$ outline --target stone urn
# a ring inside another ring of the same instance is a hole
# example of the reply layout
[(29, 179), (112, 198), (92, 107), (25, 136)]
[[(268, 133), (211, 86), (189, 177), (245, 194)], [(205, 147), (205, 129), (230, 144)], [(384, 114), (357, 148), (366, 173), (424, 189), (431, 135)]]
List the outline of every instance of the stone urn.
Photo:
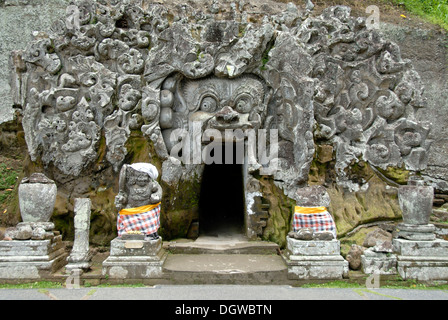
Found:
[(434, 190), (432, 186), (425, 186), (423, 178), (417, 177), (411, 177), (408, 181), (408, 185), (399, 187), (398, 196), (399, 204), (403, 214), (403, 223), (410, 225), (428, 225), (432, 211), (434, 194)]
[(19, 204), (21, 215), (23, 222), (48, 222), (52, 215), (55, 204), (57, 192), (57, 187), (53, 180), (47, 178), (44, 174), (38, 173), (34, 173), (28, 178), (24, 178), (20, 183), (18, 192), (19, 198)]

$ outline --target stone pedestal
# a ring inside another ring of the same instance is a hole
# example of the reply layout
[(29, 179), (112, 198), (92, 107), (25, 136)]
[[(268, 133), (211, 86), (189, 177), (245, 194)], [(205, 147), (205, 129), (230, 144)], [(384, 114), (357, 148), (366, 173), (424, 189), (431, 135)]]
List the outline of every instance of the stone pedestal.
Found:
[(404, 239), (393, 239), (394, 250), (397, 254), (397, 271), (404, 280), (413, 279), (422, 281), (441, 280), (448, 280), (448, 241), (441, 240), (437, 239), (433, 241), (416, 241)]
[(364, 251), (361, 257), (362, 268), (364, 273), (369, 274), (392, 275), (397, 274), (396, 264), (397, 266), (397, 257), (394, 253), (392, 242), (388, 240), (378, 241), (376, 245), (365, 250)]
[(37, 279), (46, 278), (64, 266), (66, 262), (67, 254), (62, 240), (62, 236), (58, 235), (46, 240), (32, 240), (22, 241), (18, 240), (8, 241), (0, 241), (0, 279)]
[(435, 226), (432, 224), (415, 225), (403, 223), (397, 225), (397, 237), (409, 240), (418, 241), (432, 241), (436, 239), (435, 233)]
[(392, 275), (397, 274), (397, 257), (394, 253), (378, 252), (368, 249), (366, 249), (361, 257), (362, 268), (364, 273), (369, 274), (373, 274), (375, 273), (383, 275)]
[(120, 238), (116, 238), (111, 241), (111, 248), (110, 255), (103, 263), (103, 275), (116, 279), (137, 279), (160, 278), (162, 275), (162, 267), (167, 255), (165, 251), (162, 248), (162, 239), (160, 238), (156, 240), (149, 241), (141, 239), (133, 240), (125, 240)]
[(399, 203), (403, 213), (403, 223), (397, 226), (397, 238), (393, 240), (394, 251), (397, 255), (397, 271), (403, 279), (413, 279), (422, 281), (441, 280), (448, 280), (448, 241), (436, 239), (435, 233), (435, 226), (429, 223), (429, 218), (432, 212), (433, 196), (434, 192), (433, 187), (425, 186), (423, 180), (418, 177), (411, 177), (407, 186), (401, 186), (399, 189)]
[(79, 270), (85, 271), (91, 268), (91, 261), (92, 255), (89, 248), (89, 234), (90, 228), (91, 206), (91, 199), (76, 198), (74, 208), (75, 214), (74, 220), (75, 230), (74, 244), (70, 255), (68, 258), (68, 263), (66, 267), (66, 271)]
[(338, 240), (324, 241), (306, 241), (293, 239), (287, 236), (287, 249), (283, 257), (288, 267), (288, 278), (296, 280), (310, 280), (315, 279), (330, 280), (341, 279), (348, 276), (349, 264), (340, 254), (340, 243)]

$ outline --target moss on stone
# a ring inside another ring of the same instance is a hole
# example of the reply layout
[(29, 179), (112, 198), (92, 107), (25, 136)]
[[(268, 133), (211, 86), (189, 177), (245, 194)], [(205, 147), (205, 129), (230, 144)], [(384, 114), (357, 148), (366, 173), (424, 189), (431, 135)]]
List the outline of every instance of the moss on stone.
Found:
[(411, 172), (402, 168), (394, 167), (389, 167), (385, 170), (383, 170), (379, 168), (377, 170), (387, 178), (401, 185), (406, 185), (409, 178), (410, 173)]
[(201, 186), (199, 177), (195, 175), (190, 180), (182, 180), (175, 186), (170, 186), (162, 181), (161, 184), (163, 191), (161, 223), (160, 233), (164, 239), (168, 240), (178, 238), (183, 238), (187, 237), (188, 231), (192, 222), (199, 218), (199, 205)]
[(118, 214), (114, 204), (116, 193), (112, 187), (107, 188), (105, 187), (101, 187), (96, 190), (92, 191), (89, 197), (92, 202), (91, 227), (90, 228), (90, 242), (96, 245), (105, 245), (109, 244), (111, 240), (117, 236), (116, 220)]
[(259, 179), (263, 195), (263, 197), (267, 199), (270, 204), (268, 221), (263, 233), (262, 239), (265, 240), (275, 242), (282, 248), (286, 248), (286, 237), (291, 228), (291, 220), (295, 203), (295, 202), (284, 195), (283, 191), (276, 186), (272, 178), (263, 177)]
[[(355, 184), (364, 187), (357, 191), (349, 191), (345, 188), (336, 184), (334, 161), (320, 163), (316, 157), (311, 164), (309, 179), (308, 183), (311, 185), (323, 185), (326, 187), (331, 199), (329, 210), (335, 221), (337, 229), (338, 237), (343, 236), (359, 225), (371, 222), (384, 220), (397, 219), (401, 219), (401, 212), (398, 203), (397, 189), (390, 185), (371, 168), (370, 164), (362, 160), (353, 162), (345, 171), (347, 178)], [(389, 174), (395, 177), (394, 181), (404, 182), (409, 173), (399, 168), (389, 168)]]
[(125, 145), (128, 152), (124, 162), (125, 163), (150, 162), (157, 166), (152, 160), (149, 155), (154, 155), (156, 154), (153, 149), (152, 142), (143, 136), (143, 133), (140, 131), (132, 131), (130, 136)]
[(59, 231), (61, 234), (64, 240), (69, 240), (73, 241), (74, 237), (74, 216), (75, 215), (71, 214), (70, 215), (60, 216), (53, 216), (51, 220), (54, 224), (55, 226), (55, 230)]
[(331, 199), (331, 204), (329, 210), (335, 220), (337, 228), (338, 235), (341, 236), (352, 230), (358, 225), (381, 220), (397, 219), (401, 218), (401, 211), (399, 207), (397, 193), (397, 189), (388, 187), (377, 175), (371, 177), (368, 183), (368, 187), (364, 190), (360, 190), (355, 192), (348, 192), (337, 186), (333, 186), (327, 189)]
[(106, 141), (104, 134), (102, 134), (100, 140), (98, 144), (98, 155), (97, 160), (96, 162), (97, 166), (103, 162), (105, 157), (107, 148)]
[(361, 246), (363, 246), (363, 244), (367, 234), (376, 229), (378, 227), (365, 227), (367, 228), (362, 228), (358, 231), (349, 237), (344, 237), (339, 239), (341, 244), (341, 253), (345, 258), (349, 251), (351, 246), (354, 244)]
[(8, 196), (6, 206), (6, 212), (4, 211), (0, 213), (2, 213), (2, 217), (1, 221), (2, 225), (7, 225), (11, 226), (15, 225), (21, 220), (19, 203), (18, 188), (20, 182), (23, 178), (23, 173), (19, 175), (18, 181), (10, 195)]

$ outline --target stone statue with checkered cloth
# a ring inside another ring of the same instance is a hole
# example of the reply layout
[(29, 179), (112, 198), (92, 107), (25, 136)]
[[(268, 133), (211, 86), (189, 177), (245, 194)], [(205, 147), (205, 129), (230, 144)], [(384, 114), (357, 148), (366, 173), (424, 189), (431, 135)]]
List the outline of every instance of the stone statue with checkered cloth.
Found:
[(124, 164), (120, 172), (119, 185), (119, 192), (115, 199), (115, 205), (119, 213), (117, 221), (118, 236), (121, 237), (125, 234), (143, 234), (146, 240), (157, 240), (159, 237), (157, 232), (160, 226), (160, 216), (162, 193), (162, 188), (156, 180), (158, 177), (158, 170), (154, 165), (147, 163), (137, 163), (129, 165)]
[(295, 208), (292, 224), (292, 230), (289, 234), (290, 237), (301, 240), (327, 240), (336, 239), (337, 235), (336, 225), (333, 218), (327, 209), (330, 203), (330, 198), (326, 190), (323, 186), (312, 186), (298, 189), (294, 197), (296, 201), (297, 205)]

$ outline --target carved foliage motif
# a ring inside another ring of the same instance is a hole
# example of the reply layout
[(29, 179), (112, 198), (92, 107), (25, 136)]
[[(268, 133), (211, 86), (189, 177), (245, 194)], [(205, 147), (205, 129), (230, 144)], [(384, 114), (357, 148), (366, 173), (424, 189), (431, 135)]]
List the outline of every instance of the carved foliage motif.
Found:
[(319, 125), (318, 138), (333, 141), (337, 147), (337, 165), (341, 172), (351, 162), (363, 158), (375, 166), (385, 169), (389, 166), (405, 166), (410, 170), (423, 170), (426, 166), (426, 153), (431, 143), (427, 140), (429, 124), (419, 123), (415, 120), (415, 112), (426, 105), (423, 96), (423, 89), (418, 74), (414, 71), (409, 61), (401, 59), (399, 48), (394, 44), (382, 39), (377, 30), (367, 30), (363, 19), (349, 19), (350, 11), (347, 7), (328, 8), (318, 19), (307, 19), (298, 29), (298, 35), (316, 62), (312, 75), (319, 80), (316, 88), (315, 103), (315, 115)]
[[(68, 25), (64, 19), (57, 21), (48, 34), (40, 34), (22, 55), (27, 67), (21, 78), (27, 85), (23, 121), (29, 152), (34, 161), (40, 156), (45, 164), (53, 163), (65, 174), (77, 176), (96, 159), (101, 135), (106, 136), (106, 160), (118, 171), (127, 155), (125, 144), (133, 130), (141, 130), (152, 142), (161, 160), (167, 160), (171, 146), (168, 136), (175, 128), (187, 128), (191, 120), (200, 120), (206, 128), (248, 128), (279, 129), (279, 171), (275, 173), (275, 179), (288, 195), (307, 182), (308, 173), (314, 154), (314, 138), (335, 144), (339, 173), (354, 160), (364, 159), (379, 167), (404, 165), (411, 170), (424, 170), (429, 146), (427, 125), (415, 121), (415, 110), (424, 107), (423, 90), (419, 77), (408, 61), (402, 59), (398, 46), (384, 40), (376, 30), (367, 30), (364, 19), (352, 19), (347, 7), (334, 7), (327, 9), (318, 17), (303, 16), (291, 3), (285, 12), (268, 17), (258, 24), (248, 22), (248, 13), (243, 11), (229, 20), (213, 19), (216, 5), (209, 8), (211, 16), (201, 11), (189, 12), (187, 4), (174, 19), (163, 5), (151, 4), (144, 8), (119, 1), (85, 0), (73, 3), (79, 10), (79, 26)], [(314, 132), (314, 120), (319, 125)]]

